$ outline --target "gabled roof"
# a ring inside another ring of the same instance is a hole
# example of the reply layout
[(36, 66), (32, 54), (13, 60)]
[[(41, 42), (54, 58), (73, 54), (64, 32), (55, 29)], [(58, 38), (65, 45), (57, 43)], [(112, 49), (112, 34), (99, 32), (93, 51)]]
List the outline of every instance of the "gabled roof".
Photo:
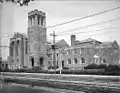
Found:
[(85, 39), (81, 41), (76, 40), (75, 43), (76, 44), (81, 44), (87, 42), (96, 41), (100, 43), (101, 43), (101, 42), (91, 38), (86, 38), (88, 39)]
[[(62, 40), (56, 41), (56, 44), (57, 48), (56, 46), (57, 50), (63, 48), (69, 47), (69, 46), (65, 40), (63, 38)], [(52, 53), (53, 51), (51, 48), (51, 44), (47, 44), (46, 47), (50, 49), (48, 52), (48, 53)]]
[(113, 44), (114, 41), (110, 41), (108, 42), (102, 42), (101, 46), (102, 45), (106, 45)]
[(102, 42), (104, 43), (100, 44), (100, 46), (105, 47), (114, 47), (119, 48), (119, 46), (117, 42), (116, 41), (115, 39), (114, 41), (106, 42)]
[(63, 39), (61, 40), (60, 40), (56, 42), (57, 48), (69, 47), (69, 46), (65, 40)]
[(89, 42), (94, 41), (101, 42), (91, 38), (88, 38), (83, 40), (82, 39), (81, 43), (85, 42)]

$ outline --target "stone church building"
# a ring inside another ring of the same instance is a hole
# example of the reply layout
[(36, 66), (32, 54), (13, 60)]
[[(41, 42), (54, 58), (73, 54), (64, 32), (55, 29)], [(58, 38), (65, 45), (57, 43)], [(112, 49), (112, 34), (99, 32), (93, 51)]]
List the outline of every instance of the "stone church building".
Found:
[(10, 46), (9, 51), (10, 49), (9, 53), (10, 51), (9, 58), (9, 64), (10, 68), (18, 68), (27, 67), (40, 66), (44, 68), (45, 70), (47, 67), (47, 62), (48, 58), (45, 53), (46, 49), (45, 46), (47, 41), (46, 30), (46, 14), (41, 11), (35, 10), (28, 13), (28, 29), (26, 38), (23, 34), (17, 33), (15, 33), (13, 38), (10, 39)]
[[(46, 15), (44, 12), (36, 10), (35, 10), (28, 13), (28, 26), (27, 35), (16, 33), (14, 35), (10, 40), (9, 49), (9, 56), (8, 58), (9, 68), (13, 69), (26, 67), (30, 67), (39, 66), (43, 68), (44, 69), (48, 69), (49, 66), (53, 66), (53, 58), (54, 54), (52, 49), (49, 51), (48, 51), (51, 47), (51, 45), (47, 44), (47, 40), (46, 21)], [(108, 65), (112, 64), (112, 65), (116, 64), (120, 64), (119, 62), (120, 54), (120, 50), (118, 45), (116, 41), (110, 42), (102, 42), (89, 38), (85, 40), (81, 41), (76, 40), (76, 39), (75, 35), (72, 35), (71, 38), (71, 46), (68, 45), (65, 40), (61, 40), (58, 42), (56, 42), (57, 47), (56, 51), (55, 60), (56, 58), (56, 63), (58, 67), (68, 67), (71, 69), (78, 69), (85, 68), (83, 67), (93, 63), (98, 64), (104, 64)]]

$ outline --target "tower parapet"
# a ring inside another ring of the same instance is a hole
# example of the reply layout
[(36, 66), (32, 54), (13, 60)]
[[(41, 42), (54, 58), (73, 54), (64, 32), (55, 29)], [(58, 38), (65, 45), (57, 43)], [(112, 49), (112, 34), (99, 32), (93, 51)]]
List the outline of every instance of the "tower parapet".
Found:
[(46, 14), (44, 12), (40, 11), (39, 11), (36, 9), (28, 13), (28, 28), (36, 26), (45, 27), (46, 25)]

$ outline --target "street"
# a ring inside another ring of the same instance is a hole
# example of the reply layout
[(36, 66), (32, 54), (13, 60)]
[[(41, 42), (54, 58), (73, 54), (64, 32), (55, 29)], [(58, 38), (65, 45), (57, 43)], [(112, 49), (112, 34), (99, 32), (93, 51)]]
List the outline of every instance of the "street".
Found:
[(29, 87), (28, 85), (17, 84), (13, 83), (9, 84), (1, 82), (0, 85), (0, 89), (1, 93), (85, 93), (83, 92), (76, 91), (61, 89), (57, 89), (45, 87), (35, 87), (37, 86), (33, 87)]

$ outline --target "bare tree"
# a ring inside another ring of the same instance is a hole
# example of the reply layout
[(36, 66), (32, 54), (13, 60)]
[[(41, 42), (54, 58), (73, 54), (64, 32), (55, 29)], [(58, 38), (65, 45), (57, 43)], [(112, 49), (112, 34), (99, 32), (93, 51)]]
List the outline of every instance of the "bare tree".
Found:
[(35, 1), (33, 0), (0, 0), (0, 3), (11, 2), (9, 3), (19, 4), (21, 6), (28, 6), (28, 3), (32, 1)]

